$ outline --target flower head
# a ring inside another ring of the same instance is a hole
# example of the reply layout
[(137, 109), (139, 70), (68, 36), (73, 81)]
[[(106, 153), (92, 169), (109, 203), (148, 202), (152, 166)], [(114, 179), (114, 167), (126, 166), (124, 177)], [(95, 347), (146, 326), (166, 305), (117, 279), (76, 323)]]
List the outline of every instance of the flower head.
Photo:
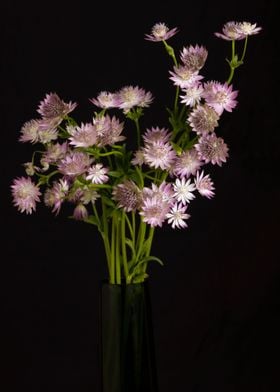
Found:
[(144, 150), (144, 155), (145, 163), (152, 167), (156, 168), (160, 168), (163, 170), (169, 170), (171, 167), (176, 157), (176, 153), (172, 146), (169, 142), (164, 143), (160, 142), (146, 143)]
[(141, 108), (147, 107), (152, 103), (153, 99), (152, 94), (137, 86), (136, 87), (130, 86), (125, 86), (117, 93), (116, 94), (117, 103), (118, 101), (117, 107), (121, 109), (126, 113), (134, 107), (143, 107)]
[(23, 177), (19, 177), (21, 178), (16, 178), (13, 182), (12, 189), (13, 203), (18, 209), (21, 213), (26, 212), (26, 214), (30, 214), (36, 210), (36, 202), (39, 202), (41, 193), (38, 186), (32, 182), (33, 181), (29, 178)]
[(231, 21), (229, 22), (228, 22), (223, 26), (222, 33), (216, 32), (215, 35), (219, 38), (230, 41), (235, 40), (240, 40), (245, 38), (245, 34), (244, 33), (240, 31), (238, 22)]
[[(98, 146), (102, 147), (108, 145), (112, 145), (121, 141), (125, 140), (125, 136), (121, 134), (123, 130), (124, 126), (124, 123), (119, 121), (114, 115), (111, 119), (107, 114), (104, 118), (104, 125), (105, 125), (102, 130), (102, 132), (100, 128), (98, 130), (98, 127), (97, 123), (99, 121), (95, 119), (95, 127), (97, 128), (98, 138)], [(100, 121), (99, 124), (100, 126)]]
[(58, 214), (61, 208), (61, 206), (67, 195), (69, 190), (69, 183), (64, 179), (60, 179), (59, 181), (55, 181), (52, 188), (48, 188), (45, 193), (44, 196), (44, 201), (47, 207), (53, 207), (52, 212), (56, 212), (56, 216)]
[(93, 159), (89, 157), (89, 155), (82, 152), (75, 151), (67, 154), (65, 158), (60, 161), (58, 165), (58, 170), (63, 174), (70, 177), (74, 177), (85, 173), (88, 169), (93, 160)]
[(177, 157), (173, 171), (175, 175), (182, 177), (190, 177), (191, 175), (195, 175), (196, 173), (204, 163), (200, 160), (199, 155), (196, 149), (192, 147), (192, 149), (182, 152), (182, 154), (181, 155)]
[(191, 45), (190, 46), (186, 48), (184, 47), (180, 54), (180, 56), (181, 60), (186, 67), (193, 71), (199, 71), (204, 65), (206, 61), (208, 54), (208, 52), (205, 47), (197, 45), (195, 47)]
[(188, 106), (193, 107), (197, 105), (200, 101), (202, 97), (204, 89), (203, 88), (201, 84), (197, 83), (193, 85), (192, 85), (185, 89), (182, 90), (186, 93), (185, 94), (184, 97), (182, 94), (180, 97), (181, 99), (182, 97), (181, 102)]
[(180, 203), (176, 203), (166, 215), (167, 220), (168, 218), (168, 223), (172, 225), (172, 228), (183, 228), (187, 227), (187, 222), (186, 224), (185, 220), (190, 218), (190, 215), (186, 213), (186, 212), (188, 205), (184, 205)]
[(94, 145), (97, 144), (97, 135), (96, 130), (93, 124), (89, 123), (83, 124), (83, 122), (79, 128), (79, 126), (75, 127), (68, 127), (67, 129), (71, 136), (69, 139), (70, 141), (70, 145), (74, 145), (76, 147), (89, 147)]
[(19, 141), (24, 142), (28, 142), (35, 143), (39, 141), (39, 137), (38, 132), (40, 124), (40, 120), (34, 120), (34, 119), (27, 122), (22, 126), (21, 131), (21, 135), (19, 139)]
[(211, 107), (220, 115), (222, 114), (223, 110), (230, 112), (236, 107), (237, 103), (235, 99), (238, 95), (238, 91), (232, 91), (232, 85), (228, 85), (227, 83), (222, 84), (215, 82), (210, 85), (209, 84), (207, 88), (204, 92), (203, 96), (207, 104)]
[(176, 179), (174, 184), (173, 185), (175, 199), (180, 202), (184, 205), (189, 202), (196, 197), (193, 193), (196, 189), (194, 184), (192, 182), (191, 184), (191, 179), (186, 180), (184, 177), (180, 179), (178, 178)]
[(171, 134), (169, 130), (168, 129), (156, 127), (157, 128), (152, 127), (151, 129), (147, 129), (143, 137), (145, 143), (165, 143), (171, 140)]
[(249, 22), (240, 22), (242, 23), (238, 23), (237, 28), (238, 31), (242, 34), (246, 36), (258, 34), (262, 29), (261, 27), (257, 27), (257, 23), (253, 24)]
[(103, 91), (98, 94), (97, 98), (94, 98), (90, 99), (90, 103), (91, 102), (96, 106), (100, 108), (105, 109), (113, 108), (118, 106), (117, 97), (115, 93), (111, 93), (106, 91)]
[(188, 68), (188, 66), (184, 65), (180, 65), (178, 66), (174, 66), (174, 73), (173, 71), (169, 71), (169, 72), (172, 76), (170, 78), (174, 83), (174, 85), (178, 86), (183, 89), (187, 88), (196, 83), (200, 80), (204, 78), (202, 77), (204, 76), (198, 75), (198, 71), (192, 71), (194, 70)]
[(226, 144), (222, 138), (216, 136), (215, 133), (210, 134), (202, 136), (199, 141), (195, 146), (198, 152), (200, 158), (207, 163), (211, 162), (213, 164), (217, 164), (221, 167), (223, 162), (226, 162), (228, 155), (228, 148)]
[(202, 104), (204, 105), (198, 105), (190, 114), (188, 118), (188, 121), (193, 130), (194, 131), (199, 135), (207, 134), (214, 131), (214, 130), (218, 125), (219, 116), (215, 110), (206, 104)]
[(99, 163), (90, 167), (88, 171), (88, 175), (86, 177), (87, 180), (91, 180), (92, 182), (93, 183), (98, 184), (102, 184), (108, 181), (109, 179), (108, 175), (107, 174), (109, 170), (108, 168), (102, 166), (104, 165)]
[(214, 194), (215, 187), (214, 189), (213, 183), (209, 175), (210, 174), (208, 174), (204, 176), (204, 172), (203, 170), (200, 174), (198, 171), (196, 177), (194, 181), (195, 182), (195, 186), (198, 191), (201, 195), (206, 197), (210, 199), (214, 196), (215, 192)]
[(152, 34), (147, 34), (145, 35), (145, 39), (148, 40), (155, 42), (165, 41), (167, 40), (173, 36), (178, 32), (178, 29), (177, 28), (173, 28), (170, 30), (165, 23), (156, 23), (153, 27), (151, 33)]
[(83, 221), (88, 218), (88, 213), (87, 208), (83, 205), (85, 204), (79, 203), (75, 208), (73, 212), (73, 215), (74, 219)]
[(77, 104), (72, 102), (66, 103), (62, 100), (59, 97), (56, 93), (49, 93), (51, 94), (47, 94), (43, 101), (41, 101), (37, 111), (43, 118), (44, 119), (62, 119), (76, 108)]
[(65, 157), (69, 147), (67, 142), (65, 142), (61, 144), (60, 143), (50, 144), (47, 149), (44, 153), (41, 159), (41, 163), (43, 166), (43, 170), (47, 170), (49, 168), (49, 164), (53, 163), (53, 164), (57, 163), (62, 159)]
[(119, 208), (123, 208), (125, 212), (136, 211), (140, 207), (142, 199), (141, 194), (141, 192), (137, 185), (132, 181), (130, 180), (125, 180), (124, 182), (115, 186), (112, 193), (113, 195), (113, 199), (118, 202), (117, 207)]

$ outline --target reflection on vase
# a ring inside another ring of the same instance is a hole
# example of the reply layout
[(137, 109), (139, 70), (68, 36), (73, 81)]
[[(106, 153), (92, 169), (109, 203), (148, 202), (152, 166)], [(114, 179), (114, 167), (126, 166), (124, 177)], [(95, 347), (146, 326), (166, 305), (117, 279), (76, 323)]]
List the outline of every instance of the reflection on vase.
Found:
[(158, 392), (157, 384), (151, 310), (148, 283), (143, 283), (124, 285), (114, 285), (103, 282), (101, 290), (101, 315), (100, 319), (101, 345), (101, 364), (102, 392)]

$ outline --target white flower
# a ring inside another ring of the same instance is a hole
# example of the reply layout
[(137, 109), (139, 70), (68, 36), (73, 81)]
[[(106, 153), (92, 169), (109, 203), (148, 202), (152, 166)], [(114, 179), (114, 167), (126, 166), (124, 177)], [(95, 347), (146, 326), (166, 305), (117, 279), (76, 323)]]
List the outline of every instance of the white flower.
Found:
[(102, 184), (108, 181), (109, 177), (107, 176), (108, 170), (109, 172), (108, 168), (103, 167), (103, 165), (98, 163), (89, 168), (88, 173), (89, 173), (86, 177), (87, 180), (91, 180), (92, 182), (93, 183), (98, 184)]
[(166, 214), (166, 218), (168, 219), (168, 224), (172, 224), (172, 228), (182, 228), (187, 227), (186, 221), (184, 220), (189, 219), (190, 215), (186, 213), (185, 213), (187, 209), (188, 205), (183, 206), (181, 203), (177, 203), (172, 207), (170, 212)]
[(191, 179), (186, 180), (185, 176), (181, 179), (177, 178), (175, 182), (175, 184), (173, 184), (174, 194), (175, 198), (184, 205), (190, 202), (193, 198), (194, 200), (195, 196), (192, 192), (196, 189), (195, 185), (191, 183)]

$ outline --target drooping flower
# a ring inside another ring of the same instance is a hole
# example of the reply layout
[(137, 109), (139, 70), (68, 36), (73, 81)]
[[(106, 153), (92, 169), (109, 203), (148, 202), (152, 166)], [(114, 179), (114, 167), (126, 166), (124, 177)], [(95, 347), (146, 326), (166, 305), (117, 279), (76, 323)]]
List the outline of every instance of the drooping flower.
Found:
[(75, 208), (73, 212), (73, 215), (74, 219), (82, 221), (88, 218), (88, 213), (87, 208), (83, 205), (85, 204), (79, 203)]
[(197, 84), (192, 85), (185, 89), (182, 90), (185, 92), (185, 95), (181, 95), (180, 97), (181, 99), (182, 97), (181, 102), (187, 105), (188, 106), (193, 107), (200, 102), (204, 90), (201, 84), (197, 83)]
[(246, 36), (254, 35), (259, 33), (262, 29), (261, 27), (257, 27), (257, 23), (253, 24), (249, 22), (241, 22), (237, 24), (237, 29), (240, 33), (245, 35)]
[(186, 180), (186, 178), (184, 177), (180, 179), (178, 178), (176, 179), (174, 185), (173, 183), (174, 194), (175, 198), (184, 205), (189, 202), (195, 198), (195, 196), (193, 193), (196, 189), (194, 184), (192, 182), (191, 184), (191, 179)]
[(196, 83), (204, 77), (200, 75), (199, 76), (198, 71), (194, 71), (190, 69), (185, 65), (180, 65), (178, 66), (174, 66), (174, 73), (173, 71), (169, 71), (169, 72), (172, 76), (170, 78), (174, 83), (174, 85), (178, 86), (183, 89), (185, 89)]
[(89, 123), (84, 124), (82, 122), (81, 126), (67, 128), (68, 132), (72, 135), (69, 137), (70, 143), (70, 145), (74, 145), (76, 147), (89, 147), (97, 144), (97, 133), (95, 128), (93, 124)]
[(118, 104), (118, 108), (122, 109), (125, 113), (126, 113), (134, 107), (140, 107), (142, 108), (147, 107), (152, 103), (153, 99), (151, 92), (147, 92), (143, 89), (138, 87), (139, 86), (133, 87), (135, 86), (125, 86), (117, 93), (116, 93)]
[(115, 186), (112, 193), (113, 195), (113, 200), (114, 200), (118, 203), (117, 206), (119, 208), (123, 208), (125, 212), (135, 211), (140, 208), (140, 207), (142, 200), (141, 192), (137, 185), (132, 181), (130, 180), (125, 180), (124, 182)]
[(26, 212), (26, 214), (30, 214), (36, 210), (36, 202), (39, 202), (41, 193), (38, 186), (32, 182), (32, 180), (28, 177), (22, 177), (14, 179), (12, 187), (11, 185), (13, 199), (13, 203), (18, 209), (21, 213)]
[(93, 160), (88, 154), (82, 152), (74, 151), (66, 155), (66, 157), (59, 162), (58, 167), (59, 172), (67, 176), (74, 177), (82, 174), (86, 172), (90, 166)]
[(168, 223), (171, 224), (173, 229), (178, 228), (186, 228), (187, 226), (187, 222), (186, 224), (185, 220), (190, 218), (190, 215), (186, 213), (186, 211), (188, 207), (188, 205), (184, 205), (181, 203), (176, 203), (171, 209), (169, 213), (167, 213), (166, 218), (168, 219)]
[(204, 176), (204, 171), (200, 172), (202, 173), (197, 172), (196, 178), (194, 179), (195, 185), (196, 188), (201, 195), (206, 197), (210, 199), (215, 195), (214, 190), (215, 190), (214, 185), (209, 175), (210, 174), (208, 174)]
[(88, 173), (88, 174), (86, 177), (87, 180), (91, 180), (93, 184), (102, 184), (108, 181), (110, 179), (109, 178), (107, 174), (109, 170), (108, 168), (102, 166), (104, 165), (100, 163), (97, 163), (89, 168)]
[(199, 158), (198, 151), (194, 148), (191, 149), (186, 151), (181, 152), (183, 153), (177, 157), (174, 168), (173, 170), (175, 175), (182, 177), (190, 177), (191, 175), (195, 175), (196, 173), (204, 163)]
[(217, 137), (215, 133), (214, 133), (200, 137), (199, 142), (194, 146), (197, 150), (200, 158), (207, 163), (211, 162), (213, 164), (217, 164), (221, 167), (223, 162), (226, 162), (228, 155), (228, 147), (224, 141), (221, 137)]
[(145, 149), (141, 148), (140, 149), (136, 151), (135, 150), (134, 157), (131, 161), (132, 164), (135, 165), (142, 166), (145, 162), (144, 154), (144, 150)]
[(59, 97), (56, 93), (49, 93), (51, 94), (46, 94), (46, 96), (43, 101), (40, 102), (37, 112), (44, 118), (42, 119), (58, 119), (63, 120), (64, 117), (71, 112), (76, 108), (77, 104), (72, 102), (66, 103), (62, 100)]
[(152, 143), (146, 143), (144, 150), (144, 155), (145, 163), (152, 167), (156, 168), (160, 168), (163, 170), (169, 170), (171, 167), (176, 157), (176, 153), (172, 146), (169, 142), (165, 143), (157, 142)]
[(173, 36), (178, 32), (178, 28), (177, 27), (173, 28), (170, 30), (165, 23), (156, 23), (153, 27), (151, 33), (152, 34), (146, 34), (144, 39), (155, 42), (165, 41), (172, 37)]
[(53, 184), (52, 188), (48, 188), (45, 193), (44, 196), (44, 200), (45, 204), (49, 207), (53, 207), (52, 212), (58, 214), (61, 208), (61, 206), (65, 199), (68, 193), (69, 189), (69, 183), (64, 179), (60, 179), (59, 181), (55, 181)]
[(214, 131), (214, 130), (218, 125), (219, 116), (217, 112), (212, 108), (206, 104), (201, 104), (203, 105), (198, 105), (190, 114), (188, 118), (188, 122), (192, 128), (198, 135), (202, 135), (207, 134)]
[(232, 85), (229, 85), (226, 83), (223, 84), (216, 82), (208, 86), (207, 90), (204, 91), (203, 96), (207, 104), (211, 107), (220, 115), (222, 114), (223, 110), (230, 112), (232, 112), (232, 109), (236, 107), (237, 103), (235, 99), (238, 95), (238, 91), (232, 91)]
[(222, 29), (222, 33), (216, 32), (217, 33), (213, 33), (219, 38), (230, 41), (235, 40), (241, 40), (245, 38), (245, 34), (239, 30), (239, 25), (237, 22), (231, 21), (225, 24)]
[(100, 108), (105, 109), (114, 108), (118, 106), (117, 98), (115, 93), (107, 92), (108, 91), (103, 91), (98, 94), (97, 98), (94, 98), (90, 99), (90, 103), (91, 102), (96, 106)]
[(163, 144), (171, 140), (171, 132), (167, 129), (166, 128), (152, 127), (151, 129), (147, 129), (144, 135), (143, 134), (143, 139), (145, 143), (163, 143)]
[(208, 52), (205, 47), (197, 45), (195, 47), (191, 45), (190, 46), (186, 48), (184, 47), (180, 54), (181, 62), (182, 60), (183, 64), (193, 71), (199, 71), (204, 65), (206, 61), (208, 54)]
[(34, 144), (35, 143), (39, 141), (38, 131), (39, 129), (40, 124), (40, 120), (36, 120), (34, 119), (24, 123), (24, 124), (21, 129), (21, 134), (19, 140), (19, 141), (24, 142), (30, 142)]

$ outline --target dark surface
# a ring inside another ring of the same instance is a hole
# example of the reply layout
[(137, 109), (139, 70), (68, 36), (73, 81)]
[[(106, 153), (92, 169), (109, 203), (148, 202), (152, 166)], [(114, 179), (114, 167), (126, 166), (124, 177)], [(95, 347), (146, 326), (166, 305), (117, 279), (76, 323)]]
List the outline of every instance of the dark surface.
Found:
[(230, 160), (221, 168), (214, 168), (212, 176), (217, 190), (214, 200), (197, 199), (192, 203), (189, 229), (180, 231), (164, 228), (156, 234), (153, 254), (165, 260), (165, 267), (153, 265), (150, 270), (154, 328), (160, 391), (279, 391), (280, 309), (279, 212), (279, 70), (278, 19), (275, 1), (260, 0), (248, 4), (242, 1), (220, 3), (216, 1), (165, 5), (135, 3), (132, 8), (119, 4), (95, 4), (92, 10), (83, 2), (73, 5), (62, 2), (33, 4), (13, 1), (1, 2), (1, 105), (2, 163), (1, 167), (2, 277), (3, 305), (2, 310), (4, 375), (2, 391), (97, 391), (98, 359), (98, 287), (105, 274), (102, 244), (96, 231), (86, 225), (68, 220), (63, 213), (56, 218), (45, 208), (39, 208), (37, 214), (30, 216), (21, 215), (12, 207), (9, 187), (13, 178), (23, 174), (22, 163), (30, 159), (32, 147), (18, 143), (19, 131), (24, 122), (34, 117), (37, 105), (47, 92), (56, 91), (64, 100), (78, 101), (77, 118), (86, 122), (92, 116), (92, 105), (87, 101), (101, 90), (115, 90), (126, 84), (137, 84), (153, 92), (157, 99), (151, 109), (146, 111), (146, 125), (167, 126), (163, 109), (173, 91), (167, 75), (171, 64), (160, 45), (144, 41), (143, 37), (155, 22), (164, 21), (171, 27), (178, 26), (181, 32), (170, 41), (177, 50), (189, 44), (202, 43), (209, 49), (209, 58), (203, 73), (207, 79), (226, 80), (228, 71), (224, 58), (229, 55), (229, 45), (212, 36), (228, 20), (249, 20), (263, 26), (263, 33), (249, 40), (246, 64), (237, 71), (233, 86), (240, 91), (238, 107), (230, 114), (223, 115), (219, 132), (230, 146)]

